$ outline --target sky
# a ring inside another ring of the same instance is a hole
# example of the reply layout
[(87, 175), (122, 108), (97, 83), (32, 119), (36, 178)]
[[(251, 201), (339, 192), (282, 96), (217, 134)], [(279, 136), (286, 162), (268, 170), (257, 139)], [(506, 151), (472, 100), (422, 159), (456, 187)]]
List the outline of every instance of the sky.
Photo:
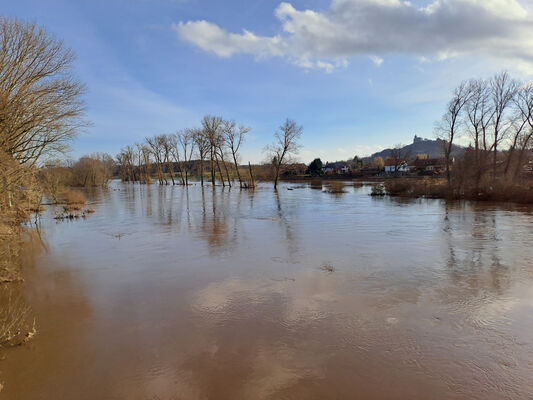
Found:
[(144, 137), (199, 126), (203, 115), (219, 115), (252, 128), (242, 151), (242, 161), (261, 162), (264, 158), (263, 150), (286, 118), (294, 119), (303, 129), (299, 159), (306, 163), (319, 156), (323, 161), (345, 160), (355, 155), (366, 156), (383, 148), (411, 142), (414, 135), (433, 138), (435, 124), (440, 118), (453, 89), (464, 79), (488, 77), (503, 70), (524, 81), (533, 80), (533, 0), (290, 0), (286, 2), (270, 0), (2, 0), (0, 14), (38, 23), (64, 42), (77, 56), (73, 74), (88, 86), (85, 98), (90, 126), (73, 142), (72, 158), (99, 151), (116, 155), (122, 147), (142, 141)]

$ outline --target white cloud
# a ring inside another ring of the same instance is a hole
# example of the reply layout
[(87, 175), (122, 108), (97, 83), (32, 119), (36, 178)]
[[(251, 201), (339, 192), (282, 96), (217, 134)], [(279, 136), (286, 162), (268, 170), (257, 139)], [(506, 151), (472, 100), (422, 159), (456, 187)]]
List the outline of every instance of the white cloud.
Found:
[(174, 24), (173, 28), (180, 36), (184, 40), (192, 43), (203, 50), (213, 52), (221, 57), (230, 57), (237, 53), (248, 53), (260, 56), (280, 56), (284, 54), (282, 50), (284, 45), (281, 36), (269, 37), (259, 37), (251, 32), (244, 30), (242, 34), (229, 33), (212, 23), (205, 21), (197, 21), (193, 22)]
[(289, 3), (283, 2), (275, 9), (275, 15), (281, 24), (280, 32), (273, 36), (259, 36), (245, 29), (240, 33), (231, 33), (208, 21), (196, 21), (180, 22), (172, 26), (179, 37), (204, 51), (213, 53), (221, 57), (230, 57), (235, 54), (250, 54), (259, 59), (267, 57), (285, 57), (288, 61), (305, 69), (321, 69), (327, 72), (346, 65), (349, 58), (360, 55), (367, 55), (377, 67), (388, 54), (406, 54), (429, 60), (442, 60), (453, 57), (478, 56), (498, 59), (515, 60), (523, 65), (533, 65), (533, 12), (523, 4), (526, 0), (433, 0), (425, 7), (418, 7), (407, 1), (395, 0), (332, 0), (328, 11), (298, 10)]
[(370, 56), (371, 61), (377, 66), (381, 66), (384, 60), (383, 58), (376, 56)]

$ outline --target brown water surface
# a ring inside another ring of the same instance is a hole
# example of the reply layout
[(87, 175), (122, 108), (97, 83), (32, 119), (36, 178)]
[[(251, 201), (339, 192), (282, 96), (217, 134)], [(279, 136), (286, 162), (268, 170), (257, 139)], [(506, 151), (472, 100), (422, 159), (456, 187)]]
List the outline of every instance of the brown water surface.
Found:
[(25, 346), (9, 349), (0, 364), (1, 399), (161, 399), (484, 399), (533, 399), (533, 209), (518, 206), (444, 202), (439, 200), (401, 200), (371, 198), (368, 187), (347, 186), (344, 194), (327, 193), (318, 185), (283, 185), (277, 193), (267, 184), (252, 192), (218, 187), (163, 187), (114, 183), (110, 189), (89, 194), (96, 212), (84, 220), (55, 222), (52, 209), (43, 215), (40, 231), (47, 249), (25, 265), (24, 297), (36, 316), (38, 335)]

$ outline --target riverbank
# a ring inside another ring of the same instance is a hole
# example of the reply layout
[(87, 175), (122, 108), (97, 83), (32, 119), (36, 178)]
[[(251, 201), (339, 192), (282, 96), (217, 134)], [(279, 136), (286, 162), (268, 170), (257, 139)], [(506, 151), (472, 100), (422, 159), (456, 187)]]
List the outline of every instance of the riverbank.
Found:
[(286, 178), (282, 181), (295, 183), (308, 182), (326, 183), (331, 182), (345, 181), (375, 184), (370, 195), (375, 196), (386, 196), (412, 198), (422, 198), (500, 202), (512, 202), (522, 204), (533, 204), (533, 179), (524, 179), (514, 182), (501, 179), (487, 181), (474, 185), (452, 183), (451, 188), (444, 177), (425, 177), (417, 176), (395, 177), (389, 176), (355, 177), (347, 175), (327, 175), (323, 176), (301, 176)]
[(511, 202), (523, 204), (533, 204), (533, 180), (522, 180), (518, 182), (509, 182), (502, 180), (498, 180), (479, 184), (475, 186), (457, 185), (449, 185), (445, 179), (441, 178), (391, 178), (384, 180), (374, 188), (371, 194), (375, 196), (382, 196), (387, 195), (391, 196), (417, 198), (434, 198), (456, 200), (487, 201), (496, 202)]

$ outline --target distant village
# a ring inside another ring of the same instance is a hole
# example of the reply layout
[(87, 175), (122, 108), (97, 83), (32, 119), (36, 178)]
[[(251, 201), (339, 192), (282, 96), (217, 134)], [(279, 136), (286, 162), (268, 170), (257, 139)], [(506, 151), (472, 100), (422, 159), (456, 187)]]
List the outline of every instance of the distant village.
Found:
[[(352, 160), (329, 162), (322, 163), (321, 159), (315, 159), (312, 163), (305, 167), (305, 173), (313, 175), (365, 177), (393, 175), (399, 176), (412, 175), (439, 175), (444, 172), (446, 163), (444, 158), (439, 156), (443, 145), (439, 139), (435, 140), (425, 139), (415, 135), (412, 144), (404, 146), (399, 145), (391, 149), (387, 149), (368, 157), (361, 157), (355, 156)], [(458, 147), (454, 150), (458, 153), (463, 149)], [(297, 173), (302, 171), (293, 171)]]

